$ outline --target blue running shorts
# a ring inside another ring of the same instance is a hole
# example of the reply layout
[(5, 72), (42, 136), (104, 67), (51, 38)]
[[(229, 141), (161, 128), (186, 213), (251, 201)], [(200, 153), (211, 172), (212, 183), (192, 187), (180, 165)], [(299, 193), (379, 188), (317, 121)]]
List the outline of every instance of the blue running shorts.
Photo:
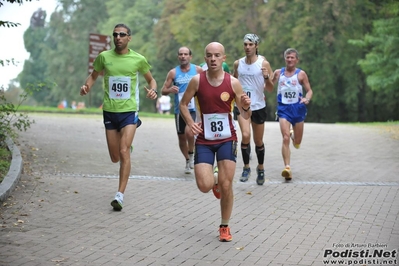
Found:
[(118, 132), (124, 127), (131, 124), (136, 125), (136, 123), (138, 128), (141, 125), (141, 121), (138, 116), (138, 112), (132, 111), (134, 112), (115, 113), (111, 112), (103, 111), (103, 119), (104, 125), (107, 130), (115, 130), (115, 128)]
[(277, 114), (279, 118), (284, 118), (294, 126), (297, 123), (304, 121), (307, 114), (307, 110), (306, 105), (302, 103), (290, 104), (283, 104), (279, 103), (277, 107)]
[(237, 141), (229, 141), (218, 144), (212, 145), (196, 144), (195, 149), (195, 158), (194, 163), (196, 164), (201, 163), (205, 163), (213, 165), (214, 164), (215, 156), (217, 161), (226, 160), (230, 160), (236, 162), (237, 154)]

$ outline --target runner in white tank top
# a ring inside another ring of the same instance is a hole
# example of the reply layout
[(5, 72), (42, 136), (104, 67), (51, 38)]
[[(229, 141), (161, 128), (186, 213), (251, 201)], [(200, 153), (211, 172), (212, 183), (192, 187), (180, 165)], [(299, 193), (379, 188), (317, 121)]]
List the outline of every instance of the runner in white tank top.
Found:
[(263, 185), (265, 180), (264, 173), (264, 155), (265, 155), (263, 139), (264, 131), (264, 124), (267, 118), (264, 91), (273, 92), (272, 74), (273, 72), (268, 61), (262, 56), (258, 55), (258, 51), (259, 37), (254, 34), (246, 34), (243, 39), (244, 49), (246, 56), (235, 61), (233, 76), (237, 78), (242, 85), (243, 89), (251, 99), (251, 104), (252, 114), (250, 120), (245, 120), (239, 114), (239, 110), (236, 109), (237, 118), (242, 134), (241, 149), (244, 165), (240, 181), (246, 182), (250, 176), (251, 170), (249, 165), (251, 146), (250, 147), (251, 137), (251, 124), (252, 126), (253, 136), (258, 163), (257, 168), (257, 178), (256, 180), (258, 185)]
[(258, 56), (256, 61), (250, 65), (246, 63), (248, 57), (244, 57), (239, 60), (237, 71), (238, 71), (238, 78), (243, 87), (243, 89), (251, 99), (251, 107), (252, 111), (260, 110), (266, 106), (264, 91), (265, 80), (262, 74), (262, 64), (265, 59), (263, 56)]

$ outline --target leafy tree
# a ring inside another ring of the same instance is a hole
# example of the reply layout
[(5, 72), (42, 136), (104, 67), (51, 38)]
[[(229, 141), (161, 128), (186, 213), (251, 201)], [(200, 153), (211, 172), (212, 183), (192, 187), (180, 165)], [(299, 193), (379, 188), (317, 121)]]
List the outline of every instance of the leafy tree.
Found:
[(399, 96), (399, 52), (397, 48), (399, 47), (399, 2), (395, 1), (388, 1), (388, 3), (381, 8), (381, 19), (377, 19), (373, 21), (373, 27), (371, 32), (365, 35), (364, 40), (351, 40), (350, 42), (358, 47), (365, 48), (369, 51), (365, 56), (365, 58), (358, 61), (361, 68), (367, 76), (366, 80), (372, 91), (375, 102), (378, 102), (378, 108), (374, 108), (377, 113), (373, 120), (382, 120), (382, 118), (390, 120), (399, 120), (399, 103), (397, 100)]
[[(199, 64), (204, 61), (204, 49), (207, 44), (214, 41), (222, 43), (225, 47), (227, 57), (226, 62), (232, 67), (234, 60), (243, 55), (241, 41), (244, 35), (249, 32), (255, 33), (261, 36), (261, 12), (267, 7), (263, 0), (224, 1), (213, 0), (209, 1), (193, 0), (189, 1), (167, 0), (165, 7), (170, 9), (164, 13), (170, 25), (170, 30), (175, 40), (181, 45), (189, 46), (194, 52), (193, 61)], [(173, 11), (173, 5), (177, 2), (177, 9)]]
[[(26, 114), (17, 113), (18, 108), (21, 103), (27, 98), (28, 94), (31, 90), (28, 90), (24, 93), (22, 95), (18, 104), (14, 104), (6, 99), (5, 92), (4, 88), (0, 88), (0, 148), (2, 155), (5, 148), (5, 138), (8, 137), (12, 137), (12, 138), (17, 136), (16, 130), (22, 131), (26, 131), (34, 121), (29, 119)], [(17, 23), (6, 21), (0, 21), (0, 27), (15, 27), (21, 24)], [(4, 64), (4, 59), (0, 59), (0, 63), (2, 67), (9, 64), (14, 64), (14, 59), (6, 59)], [(21, 3), (24, 1), (16, 1), (9, 0), (6, 2), (15, 3), (13, 2)], [(2, 162), (2, 169), (10, 164)], [(3, 3), (0, 3), (0, 9), (3, 5)], [(35, 87), (32, 88), (35, 89)]]
[[(24, 40), (25, 48), (30, 54), (30, 58), (24, 62), (23, 71), (18, 76), (21, 86), (24, 88), (31, 84), (38, 82), (46, 81), (47, 60), (43, 60), (46, 46), (45, 40), (47, 35), (47, 30), (45, 27), (46, 11), (39, 9), (32, 14), (30, 26), (24, 33)], [(50, 95), (53, 86), (47, 85), (42, 87), (42, 89), (34, 92), (32, 96), (36, 101), (44, 105), (51, 105), (54, 101)], [(52, 84), (52, 82), (48, 80), (48, 84)]]
[(46, 38), (46, 44), (44, 60), (48, 65), (45, 75), (55, 81), (58, 85), (51, 93), (54, 105), (61, 100), (65, 99), (69, 102), (78, 99), (86, 102), (86, 106), (100, 106), (102, 100), (101, 83), (96, 84), (89, 96), (84, 98), (80, 98), (79, 93), (79, 88), (84, 82), (88, 75), (89, 41), (89, 33), (99, 33), (99, 27), (108, 17), (105, 2), (100, 1), (82, 0), (78, 1), (72, 0), (63, 0), (59, 9), (51, 15), (50, 24), (48, 28), (48, 34)]
[[(121, 0), (117, 2), (106, 2), (109, 18), (102, 26), (102, 32), (111, 33), (116, 24), (123, 23), (127, 25), (132, 31), (132, 40), (129, 44), (129, 48), (145, 56), (153, 68), (151, 71), (158, 84), (158, 88), (163, 85), (161, 79), (155, 70), (156, 66), (160, 60), (156, 54), (156, 44), (153, 29), (159, 20), (161, 12), (163, 1), (159, 0)], [(145, 80), (140, 74), (139, 78), (140, 86), (140, 110), (145, 111), (155, 111), (155, 101), (145, 98), (146, 92), (143, 88), (146, 84)]]
[[(38, 76), (31, 64), (45, 69), (44, 76), (55, 81), (59, 85), (54, 88), (45, 88), (46, 94), (41, 99), (55, 101), (65, 98), (69, 101), (76, 99), (78, 89), (87, 76), (88, 40), (88, 32), (110, 35), (116, 23), (125, 23), (132, 28), (132, 41), (129, 47), (144, 55), (153, 67), (152, 72), (160, 88), (163, 84), (167, 71), (177, 64), (176, 51), (181, 46), (189, 46), (193, 52), (193, 63), (203, 63), (203, 53), (205, 45), (213, 41), (219, 41), (225, 46), (228, 64), (232, 67), (233, 62), (244, 55), (242, 43), (242, 37), (249, 32), (257, 34), (261, 39), (258, 51), (267, 58), (273, 69), (284, 67), (283, 51), (289, 47), (296, 48), (300, 54), (300, 67), (308, 73), (314, 94), (307, 121), (321, 122), (352, 121), (365, 121), (397, 119), (398, 110), (397, 95), (398, 69), (396, 64), (398, 39), (397, 0), (347, 0), (306, 1), (297, 0), (287, 1), (243, 0), (210, 1), (192, 0), (126, 0), (103, 2), (84, 0), (63, 0), (59, 9), (51, 15), (50, 24), (42, 27), (43, 33), (30, 29), (26, 32), (27, 46), (33, 43), (34, 57), (25, 63), (24, 74), (28, 83)], [(89, 94), (93, 105), (99, 105), (102, 100), (102, 82), (96, 82), (94, 90)], [(276, 102), (274, 93), (266, 93), (269, 114), (274, 113)], [(153, 110), (154, 103), (144, 97), (145, 91), (141, 90), (142, 110)], [(349, 45), (348, 40), (362, 40), (350, 42), (357, 45)], [(145, 85), (144, 79), (140, 77), (141, 86)], [(11, 61), (0, 61), (4, 65)], [(44, 62), (35, 64), (39, 59)], [(271, 114), (269, 120), (274, 118)]]
[(369, 18), (376, 6), (368, 0), (345, 1), (341, 0), (330, 0), (318, 2), (294, 0), (290, 2), (286, 1), (282, 2), (269, 1), (270, 8), (264, 15), (269, 19), (269, 38), (265, 39), (266, 45), (273, 53), (273, 48), (276, 49), (274, 53), (266, 55), (274, 68), (284, 66), (284, 60), (281, 53), (289, 47), (296, 48), (300, 54), (300, 62), (298, 66), (307, 72), (315, 95), (309, 108), (307, 121), (325, 122), (366, 120), (367, 88), (364, 82), (364, 75), (356, 63), (358, 58), (362, 57), (365, 51), (347, 45), (347, 40), (353, 36), (362, 36), (367, 30), (367, 26), (371, 23)]
[[(20, 26), (20, 23), (10, 22), (12, 21), (6, 21), (0, 20), (0, 27), (8, 27), (8, 28), (12, 27), (16, 27)], [(22, 4), (24, 2), (21, 0), (8, 0), (5, 2), (14, 3)], [(5, 4), (1, 2), (0, 2), (0, 8)], [(30, 1), (32, 0), (26, 0), (26, 2)]]
[[(186, 44), (182, 44), (177, 41), (174, 35), (171, 31), (171, 27), (170, 22), (171, 18), (178, 15), (185, 7), (186, 1), (178, 0), (166, 0), (163, 7), (162, 12), (158, 21), (154, 27), (155, 38), (156, 48), (156, 57), (163, 60), (158, 60), (153, 70), (156, 71), (158, 86), (161, 90), (167, 74), (170, 69), (174, 67), (178, 64), (177, 55), (178, 49), (182, 46), (188, 46), (193, 52), (194, 56), (199, 53), (195, 51), (191, 47)], [(172, 107), (172, 114), (174, 109)]]
[(193, 52), (193, 64), (201, 64), (204, 60), (204, 49), (207, 44), (214, 41), (220, 42), (224, 45), (227, 57), (225, 62), (232, 68), (234, 60), (244, 55), (242, 47), (242, 38), (247, 32), (261, 33), (261, 12), (267, 7), (263, 0), (223, 1), (206, 1), (194, 0), (190, 1), (174, 0), (166, 0), (159, 23), (155, 27), (158, 49), (157, 53), (159, 58), (164, 58), (163, 64), (164, 76), (166, 76), (167, 71), (178, 63), (176, 54), (179, 47), (184, 46), (188, 46)]

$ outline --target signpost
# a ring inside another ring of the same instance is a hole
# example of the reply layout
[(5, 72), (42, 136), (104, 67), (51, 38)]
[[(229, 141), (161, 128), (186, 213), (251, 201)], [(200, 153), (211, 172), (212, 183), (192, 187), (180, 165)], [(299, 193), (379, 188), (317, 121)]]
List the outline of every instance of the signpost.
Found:
[(90, 75), (93, 70), (93, 63), (95, 59), (98, 55), (100, 53), (103, 51), (108, 50), (111, 48), (111, 38), (110, 36), (91, 33), (90, 32), (89, 39), (89, 61), (88, 72)]
[[(102, 51), (109, 50), (111, 47), (111, 38), (110, 36), (91, 33), (89, 35), (89, 53), (88, 72), (89, 76), (93, 70), (93, 63), (96, 58), (100, 52), (101, 53)], [(91, 108), (91, 94), (89, 94), (89, 105)], [(100, 75), (102, 74), (101, 72)]]

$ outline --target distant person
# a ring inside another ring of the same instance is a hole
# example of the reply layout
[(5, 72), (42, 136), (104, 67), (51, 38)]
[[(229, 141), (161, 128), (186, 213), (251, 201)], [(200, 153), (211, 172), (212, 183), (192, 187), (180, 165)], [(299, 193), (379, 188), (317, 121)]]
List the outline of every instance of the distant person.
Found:
[[(225, 62), (224, 61), (222, 66), (224, 71), (228, 73), (230, 73), (230, 70), (228, 64)], [(201, 63), (200, 65), (205, 72), (208, 68), (208, 66), (206, 62)]]
[(59, 104), (57, 106), (58, 109), (64, 109), (65, 107), (64, 106), (64, 102), (63, 101), (59, 102)]
[(251, 104), (252, 114), (249, 120), (243, 119), (240, 115), (242, 110), (236, 109), (236, 113), (242, 135), (241, 150), (244, 165), (240, 180), (241, 182), (245, 182), (249, 179), (251, 171), (249, 164), (251, 149), (250, 143), (251, 141), (251, 127), (252, 125), (253, 138), (258, 164), (256, 169), (257, 173), (256, 181), (258, 185), (263, 185), (265, 181), (264, 166), (265, 148), (263, 140), (265, 124), (267, 117), (265, 96), (263, 91), (273, 92), (273, 86), (271, 74), (273, 73), (269, 62), (262, 56), (258, 54), (258, 47), (260, 40), (256, 34), (249, 33), (244, 36), (243, 41), (243, 47), (246, 55), (234, 62), (234, 69), (233, 76), (239, 79), (245, 92), (251, 99)]
[[(277, 114), (283, 139), (282, 148), (282, 156), (285, 167), (281, 174), (287, 181), (292, 180), (292, 172), (290, 164), (290, 156), (291, 154), (289, 146), (291, 138), (292, 139), (294, 148), (299, 149), (302, 140), (304, 128), (304, 123), (307, 113), (307, 106), (310, 102), (313, 94), (306, 72), (296, 67), (296, 66), (299, 61), (299, 52), (291, 47), (284, 52), (284, 55), (286, 66), (280, 69), (275, 69), (273, 77), (273, 83), (278, 84), (277, 89)], [(306, 96), (303, 93), (303, 88), (305, 88)]]
[(77, 109), (76, 101), (72, 101), (71, 106), (71, 107), (73, 110)]
[(164, 95), (163, 95), (158, 99), (159, 109), (161, 114), (165, 114), (169, 115), (170, 114), (171, 104), (171, 100), (170, 96)]
[(125, 191), (130, 174), (131, 169), (130, 150), (136, 132), (136, 128), (140, 126), (141, 122), (138, 115), (139, 107), (138, 96), (139, 98), (139, 90), (138, 73), (143, 75), (148, 84), (149, 88), (144, 87), (147, 92), (147, 97), (154, 100), (157, 98), (157, 84), (150, 71), (151, 66), (148, 63), (145, 57), (128, 48), (128, 44), (131, 40), (131, 31), (129, 27), (124, 24), (117, 24), (114, 28), (113, 33), (114, 49), (102, 52), (98, 55), (93, 64), (94, 71), (87, 77), (85, 84), (80, 89), (80, 94), (85, 95), (89, 92), (98, 77), (100, 72), (104, 70), (104, 83), (103, 116), (106, 136), (109, 153), (112, 162), (116, 163), (120, 162), (119, 177), (119, 185), (118, 190), (111, 204), (114, 210), (118, 211), (122, 210)]
[[(241, 116), (245, 119), (249, 119), (251, 115), (250, 104), (250, 99), (243, 91), (241, 85), (238, 80), (223, 70), (222, 65), (226, 57), (223, 45), (216, 42), (207, 45), (205, 49), (205, 60), (210, 67), (208, 70), (197, 75), (192, 78), (183, 97), (180, 102), (180, 110), (183, 117), (192, 133), (197, 136), (195, 144), (195, 164), (194, 169), (197, 186), (201, 192), (207, 193), (212, 189), (216, 198), (220, 199), (221, 217), (221, 222), (219, 228), (219, 241), (228, 242), (232, 240), (229, 223), (232, 212), (234, 199), (233, 186), (233, 180), (236, 167), (237, 137), (232, 114), (234, 102), (242, 112)], [(197, 109), (199, 121), (195, 121), (191, 115), (188, 107), (193, 96), (200, 107)], [(212, 169), (216, 156), (217, 168)]]
[[(177, 56), (180, 64), (169, 71), (166, 77), (166, 79), (162, 88), (162, 95), (174, 94), (174, 104), (175, 122), (179, 145), (180, 150), (185, 159), (185, 168), (184, 172), (187, 174), (191, 173), (194, 166), (194, 136), (191, 131), (187, 128), (186, 123), (181, 116), (179, 106), (180, 100), (183, 96), (188, 84), (192, 77), (201, 72), (202, 72), (202, 68), (191, 63), (192, 57), (192, 51), (187, 47), (180, 47), (178, 51)], [(192, 99), (188, 106), (191, 116), (195, 121), (196, 113), (194, 99)]]
[(80, 109), (84, 109), (85, 107), (85, 102), (78, 102), (77, 107), (78, 111)]

